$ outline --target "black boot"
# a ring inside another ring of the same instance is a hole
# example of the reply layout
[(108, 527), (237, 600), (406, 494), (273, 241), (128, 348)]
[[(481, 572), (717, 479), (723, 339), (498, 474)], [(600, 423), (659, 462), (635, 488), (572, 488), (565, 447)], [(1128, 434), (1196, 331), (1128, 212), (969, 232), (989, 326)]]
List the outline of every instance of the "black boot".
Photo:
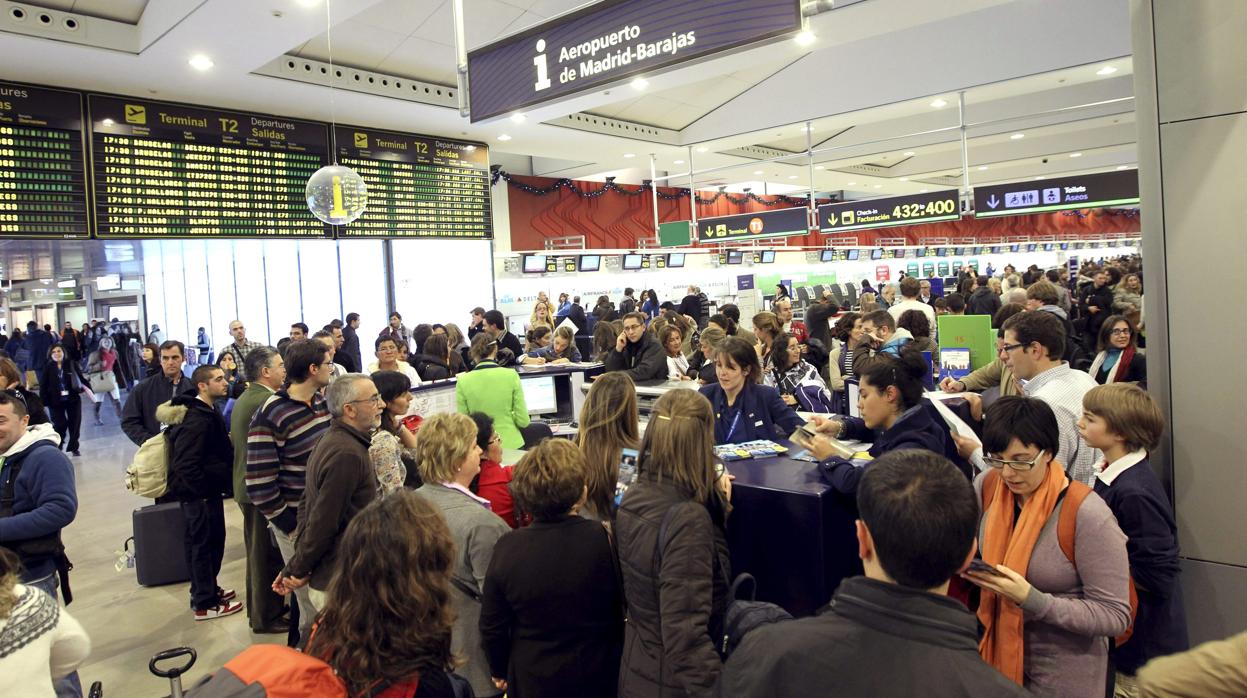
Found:
[(95, 424), (98, 426), (102, 426), (103, 424), (101, 417), (101, 409), (102, 403), (97, 401), (94, 405)]

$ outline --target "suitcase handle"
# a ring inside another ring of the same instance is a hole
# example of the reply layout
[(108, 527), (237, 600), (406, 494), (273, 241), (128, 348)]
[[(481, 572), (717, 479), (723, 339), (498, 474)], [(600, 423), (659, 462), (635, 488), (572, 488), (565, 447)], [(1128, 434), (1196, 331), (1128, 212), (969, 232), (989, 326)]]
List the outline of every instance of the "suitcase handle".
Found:
[[(190, 669), (197, 659), (197, 652), (191, 647), (179, 647), (163, 651), (153, 656), (149, 663), (149, 671), (156, 676), (172, 680), (179, 677)], [(157, 667), (158, 662), (170, 660), (182, 656), (188, 656), (189, 660), (182, 665), (163, 669)]]

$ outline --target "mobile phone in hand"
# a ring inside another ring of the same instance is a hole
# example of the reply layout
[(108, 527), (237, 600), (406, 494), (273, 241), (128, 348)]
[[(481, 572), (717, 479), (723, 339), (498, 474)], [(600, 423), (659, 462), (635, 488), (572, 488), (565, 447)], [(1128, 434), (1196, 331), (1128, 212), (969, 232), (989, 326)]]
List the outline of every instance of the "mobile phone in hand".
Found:
[(970, 571), (999, 577), (1004, 575), (993, 566), (986, 563), (980, 558), (974, 558), (969, 565), (968, 571)]

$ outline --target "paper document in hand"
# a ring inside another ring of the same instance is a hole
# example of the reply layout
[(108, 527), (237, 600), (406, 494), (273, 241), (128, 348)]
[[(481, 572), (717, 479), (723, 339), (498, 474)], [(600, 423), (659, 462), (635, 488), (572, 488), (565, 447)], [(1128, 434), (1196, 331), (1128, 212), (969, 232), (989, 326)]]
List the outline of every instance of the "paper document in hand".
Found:
[(939, 399), (929, 400), (946, 422), (951, 430), (956, 434), (970, 439), (981, 445), (981, 441), (973, 430), (958, 416)]
[(564, 327), (569, 327), (572, 331), (573, 335), (579, 333), (579, 327), (568, 318), (565, 318), (558, 326), (556, 329)]

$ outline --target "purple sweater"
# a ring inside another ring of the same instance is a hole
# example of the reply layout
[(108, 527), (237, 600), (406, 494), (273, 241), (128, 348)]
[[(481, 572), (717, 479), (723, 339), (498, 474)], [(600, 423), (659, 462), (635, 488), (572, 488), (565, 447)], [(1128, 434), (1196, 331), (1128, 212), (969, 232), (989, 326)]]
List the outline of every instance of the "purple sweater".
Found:
[[(1054, 511), (1034, 547), (1026, 575), (1033, 588), (1022, 606), (1024, 613), (1024, 685), (1036, 696), (1086, 696), (1103, 695), (1106, 679), (1109, 640), (1128, 628), (1130, 611), (1128, 589), (1129, 567), (1125, 537), (1108, 507), (1099, 496), (1092, 494), (1085, 499), (1078, 511), (1075, 540), (1075, 555), (1079, 563), (1077, 568), (1066, 558), (1059, 545), (1056, 527), (1063, 500)], [(981, 499), (982, 474), (974, 482)]]

